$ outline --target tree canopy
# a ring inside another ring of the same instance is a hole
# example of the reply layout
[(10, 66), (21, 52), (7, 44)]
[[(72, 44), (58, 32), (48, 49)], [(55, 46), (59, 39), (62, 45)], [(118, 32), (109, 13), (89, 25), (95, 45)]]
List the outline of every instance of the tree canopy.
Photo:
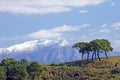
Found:
[(79, 53), (82, 53), (82, 60), (83, 58), (83, 54), (87, 53), (88, 57), (87, 56), (87, 61), (89, 57), (89, 53), (92, 53), (92, 60), (95, 54), (95, 57), (97, 53), (97, 55), (99, 60), (100, 60), (99, 53), (103, 53), (103, 51), (108, 59), (107, 52), (114, 50), (113, 49), (110, 42), (106, 39), (96, 39), (94, 40), (93, 40), (89, 42), (78, 42), (73, 45), (73, 48), (75, 48), (79, 50)]
[(29, 63), (27, 59), (23, 59), (20, 61), (18, 61), (12, 58), (5, 58), (7, 59), (3, 59), (0, 63), (0, 80), (39, 80), (40, 78), (40, 74), (42, 73), (42, 69), (43, 69), (41, 65), (39, 64), (37, 63), (39, 62), (33, 62)]

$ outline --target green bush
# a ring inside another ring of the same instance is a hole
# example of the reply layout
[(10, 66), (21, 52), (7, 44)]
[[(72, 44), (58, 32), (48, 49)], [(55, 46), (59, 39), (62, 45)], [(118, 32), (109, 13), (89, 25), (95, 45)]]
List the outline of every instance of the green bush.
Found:
[(6, 68), (1, 66), (0, 67), (0, 80), (6, 80), (7, 76), (6, 75)]

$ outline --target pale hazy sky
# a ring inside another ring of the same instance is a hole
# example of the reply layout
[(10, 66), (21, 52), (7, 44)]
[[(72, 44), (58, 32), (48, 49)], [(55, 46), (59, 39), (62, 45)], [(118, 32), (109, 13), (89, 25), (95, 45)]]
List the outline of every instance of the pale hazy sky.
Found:
[(30, 40), (46, 38), (55, 39), (61, 37), (65, 38), (66, 39), (72, 44), (78, 41), (89, 41), (93, 39), (99, 38), (103, 38), (107, 39), (111, 41), (112, 45), (115, 49), (120, 50), (120, 5), (120, 0), (0, 0), (0, 47), (7, 47), (17, 43), (21, 43), (25, 41)]

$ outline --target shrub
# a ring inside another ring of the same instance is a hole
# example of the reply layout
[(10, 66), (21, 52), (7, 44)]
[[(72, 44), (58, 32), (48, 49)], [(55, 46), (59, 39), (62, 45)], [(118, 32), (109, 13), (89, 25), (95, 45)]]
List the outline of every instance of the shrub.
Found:
[(111, 74), (120, 74), (120, 69), (118, 68), (114, 68), (116, 69), (111, 70)]

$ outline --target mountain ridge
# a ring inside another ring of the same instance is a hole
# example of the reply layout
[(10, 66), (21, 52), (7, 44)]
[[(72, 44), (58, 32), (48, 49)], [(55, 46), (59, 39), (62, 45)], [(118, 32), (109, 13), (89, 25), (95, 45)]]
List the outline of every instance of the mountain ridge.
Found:
[(78, 56), (79, 54), (76, 50), (72, 48), (67, 40), (62, 38), (60, 38), (56, 40), (42, 39), (41, 39), (30, 41), (25, 42), (20, 44), (16, 44), (7, 48), (0, 48), (0, 60), (4, 59), (5, 58), (14, 58), (18, 60), (23, 58), (27, 58), (29, 61), (33, 61), (35, 60), (41, 63), (45, 63), (60, 62), (72, 61), (73, 60), (80, 59), (80, 56)]
[(59, 40), (53, 40), (45, 39), (41, 39), (29, 41), (24, 42), (20, 44), (16, 44), (12, 46), (5, 48), (0, 48), (0, 52), (1, 54), (1, 50), (7, 49), (4, 51), (8, 50), (6, 51), (11, 52), (14, 50), (22, 51), (27, 50), (29, 50), (33, 48), (41, 45), (42, 46), (49, 46), (53, 45), (56, 46), (54, 45), (59, 46), (68, 46), (69, 45), (68, 41), (62, 38), (57, 39)]
[[(81, 54), (79, 54), (78, 50), (72, 48), (72, 47), (67, 40), (63, 38), (60, 38), (56, 40), (44, 39), (40, 39), (31, 41), (27, 41), (23, 43), (19, 44), (16, 44), (7, 48), (0, 48), (0, 60), (4, 59), (5, 58), (14, 58), (18, 60), (25, 58), (29, 60), (30, 61), (38, 61), (40, 63), (50, 63), (63, 62), (67, 62), (75, 60), (80, 60), (81, 58)], [(108, 52), (108, 56), (120, 56), (120, 52), (112, 51), (114, 52)], [(103, 53), (99, 55), (101, 56), (99, 57), (105, 57), (105, 54)], [(84, 54), (83, 58), (85, 59), (87, 58), (87, 54)], [(89, 54), (90, 58), (91, 58), (92, 54)]]

